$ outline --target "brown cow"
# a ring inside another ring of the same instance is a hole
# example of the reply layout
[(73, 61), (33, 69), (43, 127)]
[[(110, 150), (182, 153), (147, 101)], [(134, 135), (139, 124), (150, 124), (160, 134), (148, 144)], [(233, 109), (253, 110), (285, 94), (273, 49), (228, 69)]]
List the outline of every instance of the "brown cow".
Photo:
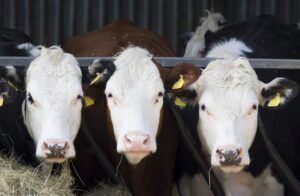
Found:
[[(164, 103), (165, 87), (169, 87), (179, 78), (179, 74), (185, 75), (190, 71), (195, 71), (194, 75), (186, 80), (184, 85), (191, 83), (200, 75), (200, 71), (196, 68), (186, 64), (177, 66), (171, 70), (164, 69), (161, 65), (153, 61), (152, 56), (145, 48), (155, 55), (160, 56), (170, 56), (174, 54), (165, 40), (157, 34), (137, 27), (126, 21), (118, 21), (98, 30), (75, 38), (66, 44), (66, 50), (78, 56), (112, 56), (118, 54), (113, 61), (94, 61), (89, 68), (89, 74), (94, 77), (98, 74), (102, 77), (97, 81), (93, 80), (92, 84), (85, 86), (85, 94), (92, 99), (93, 104), (83, 110), (84, 121), (97, 142), (104, 150), (110, 160), (121, 176), (125, 185), (131, 190), (134, 195), (171, 195), (173, 184), (174, 163), (176, 154), (178, 129), (174, 118)], [(101, 165), (97, 162), (89, 143), (80, 129), (76, 142), (77, 155), (74, 161), (74, 166), (83, 183), (88, 187), (94, 186), (98, 181), (107, 179), (101, 168)], [(136, 45), (141, 47), (131, 46), (127, 45)]]

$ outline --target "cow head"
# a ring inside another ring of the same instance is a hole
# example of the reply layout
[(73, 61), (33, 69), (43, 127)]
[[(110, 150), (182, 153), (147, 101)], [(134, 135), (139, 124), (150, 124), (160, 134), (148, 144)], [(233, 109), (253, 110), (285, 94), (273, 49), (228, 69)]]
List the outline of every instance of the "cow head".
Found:
[(284, 78), (276, 78), (272, 81), (266, 84), (258, 80), (257, 75), (246, 58), (239, 58), (235, 60), (217, 60), (210, 62), (196, 82), (182, 89), (182, 91), (192, 91), (198, 96), (194, 96), (195, 103), (199, 104), (198, 134), (205, 149), (210, 156), (212, 166), (220, 167), (225, 172), (237, 172), (250, 163), (250, 160), (248, 151), (254, 139), (256, 133), (257, 127), (258, 109), (259, 105), (275, 108), (281, 107), (294, 98), (298, 91), (298, 87), (294, 82)]
[[(152, 153), (155, 153), (157, 149), (156, 138), (158, 137), (163, 118), (163, 106), (165, 90), (164, 86), (166, 77), (166, 70), (162, 68), (159, 64), (153, 61), (152, 56), (147, 50), (137, 47), (129, 47), (116, 56), (114, 61), (96, 61), (89, 67), (89, 71), (92, 76), (102, 82), (106, 82), (105, 91), (109, 118), (112, 124), (113, 130), (117, 145), (117, 152), (125, 155), (130, 164), (138, 164), (143, 158)], [(94, 84), (96, 80), (92, 79), (91, 84)]]
[(23, 103), (22, 112), (23, 112), (24, 122), (27, 127), (30, 134), (36, 144), (36, 156), (43, 159), (48, 162), (62, 162), (71, 157), (75, 157), (75, 152), (73, 142), (78, 132), (81, 120), (81, 114), (83, 94), (81, 82), (81, 72), (77, 62), (73, 55), (63, 52), (61, 48), (54, 46), (48, 49), (46, 48), (41, 48), (41, 54), (31, 62), (26, 72), (26, 97)]
[(0, 68), (0, 107), (8, 103), (13, 103), (15, 99), (16, 99), (20, 92), (21, 85), (20, 74), (16, 72), (18, 71), (12, 66), (6, 66)]

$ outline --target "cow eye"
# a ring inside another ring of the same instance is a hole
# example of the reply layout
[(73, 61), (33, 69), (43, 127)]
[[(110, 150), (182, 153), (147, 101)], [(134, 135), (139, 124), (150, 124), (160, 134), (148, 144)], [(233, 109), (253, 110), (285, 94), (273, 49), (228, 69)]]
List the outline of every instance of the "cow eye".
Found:
[(32, 105), (34, 102), (34, 101), (30, 93), (28, 93), (27, 101), (28, 100)]
[(158, 95), (160, 97), (162, 97), (164, 94), (161, 92), (159, 92)]
[(112, 96), (112, 94), (110, 93), (106, 96), (109, 98), (113, 97)]
[(204, 111), (206, 110), (206, 107), (203, 103), (200, 107), (201, 110)]
[(83, 96), (82, 95), (78, 95), (77, 98), (78, 99), (83, 100)]
[(255, 110), (257, 109), (257, 105), (255, 104), (253, 104), (252, 109)]

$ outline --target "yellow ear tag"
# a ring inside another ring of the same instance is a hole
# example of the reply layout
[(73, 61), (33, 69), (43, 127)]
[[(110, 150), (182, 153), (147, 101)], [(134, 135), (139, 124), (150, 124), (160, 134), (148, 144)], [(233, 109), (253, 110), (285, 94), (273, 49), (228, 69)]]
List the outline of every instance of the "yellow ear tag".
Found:
[(0, 107), (2, 107), (4, 103), (4, 100), (2, 96), (0, 96)]
[(17, 91), (18, 91), (18, 89), (14, 84), (9, 81), (8, 80), (8, 84)]
[(276, 107), (280, 104), (281, 100), (280, 94), (278, 92), (275, 97), (269, 101), (268, 106), (269, 107)]
[(183, 107), (187, 106), (185, 105), (187, 104), (178, 97), (175, 98), (175, 104), (178, 106)]
[(180, 74), (179, 79), (175, 84), (174, 82), (174, 85), (172, 87), (173, 91), (174, 89), (178, 89), (182, 88), (182, 87), (184, 83), (183, 75)]
[(89, 85), (91, 86), (92, 85), (99, 81), (101, 78), (101, 74), (97, 72), (96, 75), (96, 77), (91, 81)]
[(85, 106), (86, 107), (88, 107), (94, 104), (94, 100), (90, 97), (88, 96), (84, 96)]

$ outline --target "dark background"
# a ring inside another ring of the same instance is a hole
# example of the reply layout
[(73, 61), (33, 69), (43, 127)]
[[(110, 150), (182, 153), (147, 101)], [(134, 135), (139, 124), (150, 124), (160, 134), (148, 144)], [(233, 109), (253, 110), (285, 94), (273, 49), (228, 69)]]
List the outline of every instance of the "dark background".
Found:
[(139, 26), (150, 29), (166, 37), (176, 51), (182, 54), (182, 47), (180, 47), (178, 37), (183, 32), (194, 30), (198, 23), (200, 17), (204, 15), (204, 10), (207, 9), (221, 12), (229, 22), (234, 22), (262, 14), (270, 14), (274, 15), (281, 21), (285, 23), (296, 23), (300, 22), (300, 0), (0, 0), (0, 27), (16, 28), (28, 34), (33, 40), (35, 44), (51, 45), (55, 44), (62, 45), (69, 39), (75, 35), (84, 33), (101, 27), (116, 19), (122, 18), (126, 18), (132, 21)]

